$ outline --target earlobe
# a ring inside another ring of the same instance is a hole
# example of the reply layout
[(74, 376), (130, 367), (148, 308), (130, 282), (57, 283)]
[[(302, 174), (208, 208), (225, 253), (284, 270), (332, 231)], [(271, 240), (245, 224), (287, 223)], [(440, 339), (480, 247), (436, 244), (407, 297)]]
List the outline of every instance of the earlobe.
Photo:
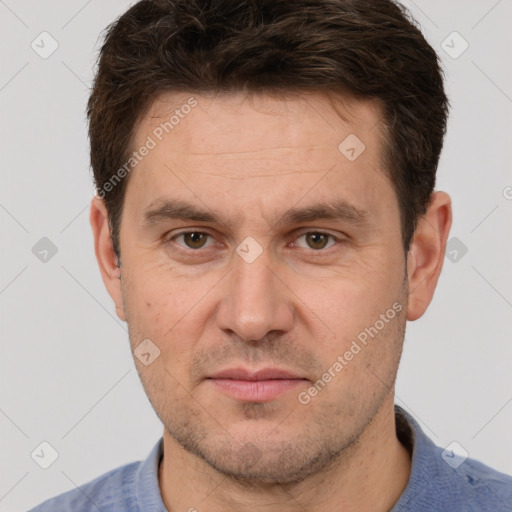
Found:
[(94, 238), (95, 253), (98, 263), (102, 279), (109, 294), (112, 298), (114, 302), (117, 314), (121, 320), (126, 321), (122, 298), (121, 283), (121, 269), (117, 267), (118, 259), (115, 253), (111, 237), (111, 233), (107, 211), (103, 200), (95, 196), (91, 201), (90, 216), (90, 222)]
[(418, 319), (424, 314), (432, 299), (443, 265), (447, 240), (452, 222), (452, 212), (450, 196), (444, 192), (439, 191), (433, 193), (430, 205), (424, 216), (420, 218), (409, 250), (407, 266), (408, 272), (409, 291), (407, 319), (411, 321)]

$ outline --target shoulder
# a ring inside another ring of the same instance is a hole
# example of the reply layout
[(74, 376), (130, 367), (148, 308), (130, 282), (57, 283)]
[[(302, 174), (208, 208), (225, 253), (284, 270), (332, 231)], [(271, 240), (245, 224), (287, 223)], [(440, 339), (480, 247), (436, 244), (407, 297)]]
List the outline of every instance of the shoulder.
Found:
[(469, 512), (512, 512), (512, 477), (496, 470), (475, 459), (464, 457), (455, 453), (450, 445), (444, 449), (436, 445), (424, 432), (417, 421), (408, 412), (395, 405), (396, 417), (397, 435), (402, 443), (412, 454), (410, 478), (405, 489), (392, 511), (399, 512), (425, 511), (448, 512), (460, 511)]
[(126, 511), (138, 511), (135, 487), (135, 476), (141, 462), (133, 462), (110, 471), (85, 484), (50, 499), (33, 508), (28, 512), (58, 512), (62, 511), (85, 512), (95, 512), (99, 510), (103, 512)]
[(454, 505), (465, 504), (468, 511), (475, 512), (487, 511), (500, 512), (510, 512), (512, 508), (512, 477), (496, 470), (479, 461), (469, 458), (465, 460), (455, 468), (447, 464), (442, 458), (443, 450), (437, 446), (436, 450), (440, 464), (440, 470), (438, 480), (444, 491), (444, 496), (451, 496)]
[(453, 512), (457, 511), (470, 512), (512, 512), (512, 477), (496, 470), (474, 459), (459, 460), (460, 465), (456, 467), (450, 466), (445, 460), (446, 455), (444, 449), (437, 447), (432, 447), (430, 463), (411, 475), (410, 482), (392, 512), (414, 512), (418, 511)]

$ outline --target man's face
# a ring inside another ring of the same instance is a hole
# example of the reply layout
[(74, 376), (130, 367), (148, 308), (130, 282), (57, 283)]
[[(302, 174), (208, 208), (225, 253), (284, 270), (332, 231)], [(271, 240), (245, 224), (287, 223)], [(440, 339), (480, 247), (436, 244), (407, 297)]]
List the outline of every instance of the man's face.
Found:
[[(166, 134), (157, 128), (186, 103), (189, 96), (167, 93), (157, 100), (136, 130), (135, 150), (152, 138), (156, 144), (132, 172), (126, 191), (120, 234), (122, 298), (133, 351), (146, 339), (160, 349), (160, 355), (147, 366), (135, 359), (144, 388), (169, 437), (223, 473), (251, 480), (285, 482), (301, 479), (326, 465), (352, 445), (382, 406), (392, 402), (393, 387), (404, 337), (407, 289), (398, 204), (394, 189), (381, 165), (380, 111), (372, 102), (337, 104), (349, 122), (342, 120), (322, 95), (290, 96), (285, 100), (263, 96), (228, 95), (215, 97), (196, 95), (197, 105)], [(166, 202), (176, 207), (187, 205), (210, 216), (188, 218), (174, 217), (179, 208), (162, 208)], [(315, 208), (342, 204), (335, 219), (318, 215)]]

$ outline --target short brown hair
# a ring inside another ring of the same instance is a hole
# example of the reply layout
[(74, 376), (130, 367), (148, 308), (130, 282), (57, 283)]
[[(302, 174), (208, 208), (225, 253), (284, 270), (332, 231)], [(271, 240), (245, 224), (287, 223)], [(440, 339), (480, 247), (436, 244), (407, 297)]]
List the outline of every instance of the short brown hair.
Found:
[(303, 91), (349, 94), (358, 99), (376, 99), (382, 107), (386, 131), (383, 160), (395, 189), (400, 209), (403, 246), (408, 251), (419, 217), (426, 212), (435, 184), (436, 172), (445, 134), (449, 103), (444, 91), (442, 72), (437, 54), (427, 42), (406, 9), (392, 0), (197, 0), (143, 0), (134, 5), (107, 28), (104, 42), (99, 56), (97, 73), (87, 107), (89, 123), (90, 153), (96, 188), (104, 199), (108, 213), (114, 250), (119, 258), (119, 232), (125, 187), (129, 176), (108, 187), (107, 183), (130, 157), (136, 125), (159, 93), (169, 91), (197, 93)]

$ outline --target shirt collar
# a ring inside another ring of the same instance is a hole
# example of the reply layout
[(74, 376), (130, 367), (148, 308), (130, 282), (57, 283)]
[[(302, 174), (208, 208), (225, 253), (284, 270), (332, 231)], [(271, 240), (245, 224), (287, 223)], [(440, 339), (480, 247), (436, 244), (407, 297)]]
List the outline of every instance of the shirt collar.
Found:
[(432, 441), (423, 431), (419, 424), (409, 413), (399, 406), (395, 404), (395, 412), (397, 436), (400, 441), (408, 450), (411, 455), (411, 470), (407, 485), (396, 504), (393, 507), (390, 512), (397, 512), (410, 510), (410, 505), (416, 501), (430, 486), (434, 480), (438, 478), (440, 474), (440, 470), (436, 456), (438, 448)]
[(137, 471), (135, 480), (137, 501), (138, 505), (138, 510), (145, 512), (168, 512), (163, 502), (159, 486), (159, 482), (158, 475), (159, 465), (163, 455), (163, 438), (160, 438), (154, 446), (146, 460), (142, 462)]

